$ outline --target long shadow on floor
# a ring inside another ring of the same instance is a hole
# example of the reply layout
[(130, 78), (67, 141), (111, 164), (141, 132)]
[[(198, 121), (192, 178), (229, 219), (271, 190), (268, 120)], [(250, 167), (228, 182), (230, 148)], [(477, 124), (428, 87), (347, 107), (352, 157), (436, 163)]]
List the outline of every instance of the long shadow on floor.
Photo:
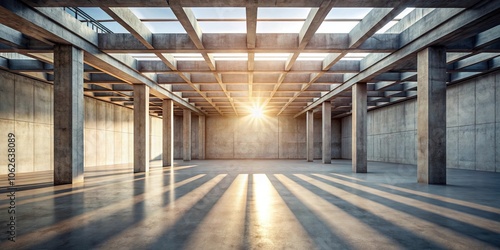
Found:
[[(29, 248), (34, 249), (58, 249), (62, 248), (69, 249), (90, 249), (106, 241), (110, 238), (133, 226), (145, 218), (145, 200), (142, 201), (137, 202), (100, 219), (90, 218), (91, 222), (87, 221), (83, 221), (79, 224), (77, 220), (66, 230), (60, 230), (63, 232), (40, 242)], [(77, 195), (71, 195), (67, 196), (62, 200), (53, 200), (60, 207), (55, 213), (61, 214), (51, 223), (46, 225), (56, 226), (62, 221), (69, 220), (79, 215), (83, 215), (86, 211), (80, 207), (84, 199), (84, 194), (80, 193)], [(135, 196), (144, 194), (144, 179), (140, 179), (135, 182), (131, 197), (126, 197), (127, 200)], [(180, 197), (191, 191), (190, 187), (185, 188), (181, 187), (176, 190), (176, 196)], [(206, 176), (189, 183), (192, 185), (200, 185), (209, 180), (210, 176)], [(106, 206), (113, 206), (115, 202), (119, 202), (120, 200), (108, 202)], [(29, 231), (43, 229), (44, 225), (40, 225), (40, 228), (33, 228)], [(73, 202), (79, 205), (67, 207)], [(136, 178), (144, 177), (138, 174)], [(92, 208), (91, 211), (100, 208)], [(178, 181), (183, 181), (180, 177)]]
[(333, 233), (325, 223), (320, 219), (297, 198), (272, 175), (267, 175), (270, 181), (282, 198), (309, 235), (319, 249), (350, 249), (350, 245), (345, 240)]
[[(396, 195), (399, 195), (404, 197), (413, 199), (430, 204), (450, 209), (477, 216), (482, 217), (486, 219), (496, 220), (500, 220), (500, 215), (497, 213), (487, 211), (475, 208), (468, 206), (464, 206), (459, 204), (447, 202), (436, 198), (427, 197), (409, 192), (398, 190), (394, 188), (385, 187), (378, 183), (374, 183), (359, 181), (357, 181), (356, 184), (386, 192)], [(346, 181), (350, 181), (352, 180), (344, 176), (334, 175), (335, 178)], [(460, 188), (449, 185), (445, 187), (441, 186), (434, 187), (437, 188)], [(426, 193), (433, 194), (428, 189)], [(436, 196), (440, 196), (438, 193)]]
[(226, 191), (236, 177), (236, 175), (228, 175), (223, 179), (200, 200), (179, 219), (175, 225), (165, 231), (161, 236), (154, 240), (151, 245), (148, 246), (148, 249), (182, 249), (187, 242), (189, 238), (213, 207)]
[[(418, 207), (406, 204), (389, 199), (369, 192), (354, 188), (335, 182), (323, 179), (313, 175), (311, 177), (327, 184), (356, 195), (364, 199), (370, 200), (399, 211), (416, 217), (420, 219), (440, 226), (462, 234), (469, 236), (486, 243), (496, 246), (500, 245), (500, 234), (490, 230), (472, 225), (453, 218), (447, 217), (437, 213), (426, 211)], [(345, 210), (349, 212), (348, 208), (344, 208), (341, 206), (338, 206)], [(301, 182), (305, 185), (309, 184), (306, 182)], [(322, 190), (318, 190), (319, 193)]]

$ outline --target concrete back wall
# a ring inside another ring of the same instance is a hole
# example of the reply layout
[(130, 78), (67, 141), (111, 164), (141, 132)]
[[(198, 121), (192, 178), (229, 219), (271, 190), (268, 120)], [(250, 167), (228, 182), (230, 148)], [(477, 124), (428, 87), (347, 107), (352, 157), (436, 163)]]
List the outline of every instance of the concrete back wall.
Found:
[[(223, 117), (215, 116), (206, 118), (206, 157), (209, 159), (300, 159), (305, 158), (306, 137), (305, 130), (306, 123), (304, 116), (295, 118), (289, 116), (269, 117), (265, 117), (261, 119), (255, 119), (250, 116), (242, 117)], [(332, 120), (332, 158), (340, 158), (339, 144), (340, 142), (340, 121)], [(321, 119), (315, 119), (314, 127), (315, 147), (315, 158), (321, 158)]]
[[(8, 132), (14, 132), (16, 136), (16, 172), (27, 172), (53, 170), (53, 94), (52, 85), (0, 70), (0, 138), (7, 138)], [(108, 103), (85, 97), (85, 127), (84, 131), (85, 157), (85, 167), (129, 163), (133, 163), (133, 110)], [(156, 117), (150, 117), (151, 159), (161, 159), (161, 119)], [(7, 145), (6, 141), (0, 143), (0, 159), (7, 159)], [(0, 161), (0, 174), (7, 173), (6, 161)]]
[[(500, 72), (493, 72), (447, 88), (447, 168), (454, 168), (485, 171), (493, 171), (500, 172)], [(416, 99), (368, 112), (368, 160), (410, 164), (416, 164)], [(351, 159), (351, 117), (344, 117), (342, 121), (342, 158)]]

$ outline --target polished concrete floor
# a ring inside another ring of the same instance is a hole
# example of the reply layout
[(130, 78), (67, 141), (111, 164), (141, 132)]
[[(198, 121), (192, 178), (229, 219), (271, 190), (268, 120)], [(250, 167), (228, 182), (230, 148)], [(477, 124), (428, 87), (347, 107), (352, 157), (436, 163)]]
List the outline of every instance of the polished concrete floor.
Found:
[(496, 249), (500, 248), (500, 173), (491, 173), (449, 169), (447, 186), (432, 186), (416, 184), (416, 166), (369, 162), (369, 174), (351, 174), (350, 161), (338, 160), (327, 166), (318, 162), (308, 163), (302, 160), (208, 160), (186, 162), (178, 161), (175, 168), (161, 168), (156, 161), (148, 174), (133, 174), (130, 165), (86, 169), (84, 186), (52, 186), (51, 173), (18, 174), (16, 200), (16, 243), (7, 241), (8, 205), (6, 193), (6, 177), (1, 179), (0, 216), (0, 249)]

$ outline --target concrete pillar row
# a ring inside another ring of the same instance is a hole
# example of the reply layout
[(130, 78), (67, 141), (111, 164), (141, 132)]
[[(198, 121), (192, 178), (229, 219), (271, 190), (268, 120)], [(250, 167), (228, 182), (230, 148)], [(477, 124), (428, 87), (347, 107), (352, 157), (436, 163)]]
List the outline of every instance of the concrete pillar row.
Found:
[(308, 111), (307, 110), (306, 117), (306, 157), (308, 162), (313, 162), (314, 160), (314, 136), (313, 131), (314, 119), (314, 115), (312, 110)]
[(418, 107), (417, 120), (417, 178), (419, 183), (436, 184), (446, 184), (446, 83), (447, 79), (446, 68), (446, 50), (442, 47), (430, 47), (419, 52), (417, 69), (418, 77), (417, 102)]
[(199, 153), (199, 159), (201, 160), (205, 159), (205, 147), (206, 121), (206, 116), (199, 116), (198, 123), (199, 124), (198, 128), (199, 128), (198, 138), (199, 144), (198, 143)]
[(192, 144), (191, 139), (191, 110), (187, 109), (184, 109), (183, 112), (183, 160), (186, 161), (190, 161), (191, 159), (191, 148)]
[(325, 164), (330, 164), (331, 162), (331, 138), (332, 134), (331, 123), (331, 101), (327, 101), (322, 103), (322, 162)]
[(164, 99), (163, 102), (163, 115), (162, 113), (163, 119), (163, 134), (162, 141), (163, 147), (162, 156), (163, 166), (173, 166), (174, 160), (174, 112), (173, 101), (169, 99)]
[(54, 48), (54, 97), (54, 137), (54, 185), (81, 183), (84, 181), (84, 107), (83, 82), (83, 51), (70, 45), (56, 45)]
[(149, 137), (150, 126), (149, 115), (149, 87), (143, 84), (137, 84), (133, 85), (134, 95), (134, 173), (143, 172), (149, 172), (149, 159), (150, 155), (149, 150), (150, 143), (149, 142), (150, 138)]
[(352, 168), (353, 172), (358, 173), (367, 173), (367, 83), (356, 83), (352, 88)]

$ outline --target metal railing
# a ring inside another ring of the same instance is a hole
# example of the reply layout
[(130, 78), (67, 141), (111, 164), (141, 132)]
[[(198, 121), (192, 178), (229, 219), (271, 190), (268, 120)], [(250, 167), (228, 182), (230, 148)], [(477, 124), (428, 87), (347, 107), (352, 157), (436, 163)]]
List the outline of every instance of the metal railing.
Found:
[(78, 20), (87, 24), (87, 26), (98, 33), (113, 33), (112, 31), (105, 26), (99, 22), (82, 10), (76, 7), (64, 7), (64, 10), (70, 14)]

